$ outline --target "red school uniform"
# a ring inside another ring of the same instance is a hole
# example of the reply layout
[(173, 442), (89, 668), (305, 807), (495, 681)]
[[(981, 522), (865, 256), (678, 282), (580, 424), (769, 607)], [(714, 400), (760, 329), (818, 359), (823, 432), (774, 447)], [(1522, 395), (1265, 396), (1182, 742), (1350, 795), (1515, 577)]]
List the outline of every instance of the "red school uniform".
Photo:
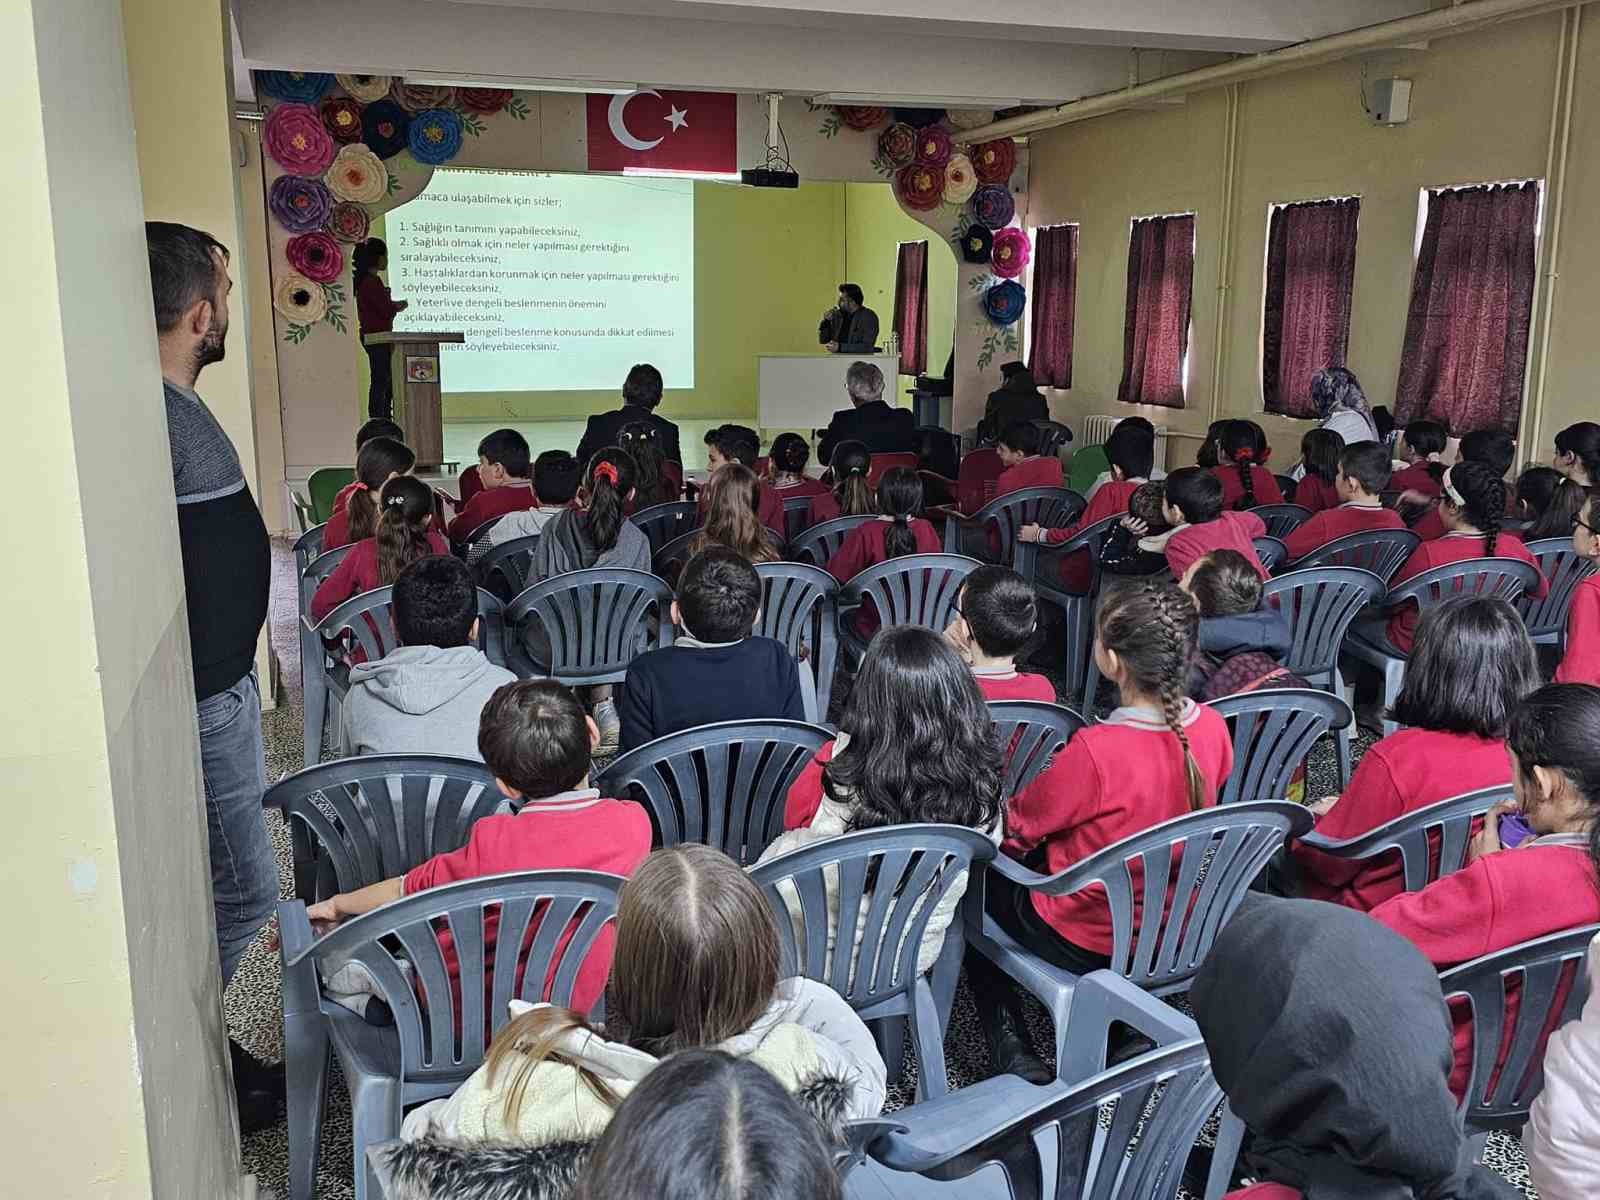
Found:
[[(891, 522), (884, 519), (865, 522), (847, 534), (839, 549), (825, 564), (825, 569), (841, 583), (846, 583), (862, 570), (886, 560), (885, 538)], [(915, 540), (914, 554), (940, 553), (943, 549), (942, 539), (929, 521), (914, 517), (909, 523)], [(868, 640), (881, 626), (875, 605), (869, 596), (854, 618), (856, 635)]]
[(1248, 511), (1240, 512), (1225, 511), (1214, 521), (1180, 527), (1166, 542), (1165, 554), (1174, 579), (1178, 581), (1195, 561), (1218, 549), (1233, 549), (1245, 556), (1255, 567), (1264, 580), (1270, 576), (1256, 554), (1252, 539), (1266, 535), (1266, 526), (1260, 517)]
[[(1417, 892), (1401, 894), (1374, 909), (1371, 916), (1416, 944), (1440, 971), (1541, 936), (1600, 922), (1600, 892), (1582, 837), (1540, 838), (1487, 856)], [(1470, 1011), (1463, 1001), (1451, 1004), (1456, 1062), (1450, 1080), (1452, 1093), (1463, 1096), (1471, 1070), (1472, 1051)], [(1515, 1021), (1521, 994), (1507, 991), (1507, 1028)], [(1479, 1079), (1480, 1088), (1491, 1082)]]
[[(1103, 722), (1080, 731), (1034, 782), (1007, 803), (1005, 852), (1016, 856), (1042, 843), (1048, 872), (1059, 872), (1119, 840), (1189, 812), (1186, 774), (1181, 746), (1158, 712), (1122, 707)], [(1050, 897), (1034, 894), (1033, 903), (1037, 914), (1073, 945), (1107, 956), (1113, 948), (1109, 908), (1101, 890), (1092, 889), (1072, 896)], [(1186, 699), (1182, 719), (1194, 756), (1213, 795), (1232, 770), (1234, 752), (1226, 723), (1214, 710)], [(1143, 886), (1142, 871), (1135, 869), (1132, 882), (1138, 920)]]
[[(379, 579), (377, 542), (375, 537), (368, 537), (353, 547), (336, 568), (319, 586), (312, 599), (311, 614), (313, 621), (320, 622), (338, 605), (355, 596), (381, 586)], [(442, 536), (431, 529), (427, 535), (430, 548), (435, 555), (449, 555), (449, 546)]]
[(1404, 522), (1396, 512), (1377, 505), (1366, 505), (1354, 502), (1348, 502), (1317, 513), (1290, 533), (1284, 540), (1291, 560), (1300, 558), (1343, 536), (1382, 529), (1405, 529)]
[(996, 481), (996, 498), (1026, 488), (1039, 487), (1064, 487), (1064, 475), (1060, 458), (1032, 455), (1003, 470)]
[[(589, 788), (529, 801), (518, 814), (489, 816), (475, 823), (465, 846), (453, 852), (437, 855), (405, 874), (402, 887), (406, 897), (445, 884), (497, 874), (547, 869), (592, 870), (630, 877), (651, 850), (652, 832), (648, 815), (638, 803), (601, 798), (599, 792)], [(573, 996), (573, 1009), (587, 1013), (604, 993), (615, 944), (614, 922), (605, 927), (579, 969)], [(494, 942), (498, 926), (498, 911), (487, 912), (484, 925), (485, 971), (492, 975)], [(459, 977), (459, 964), (449, 931), (440, 931), (437, 939), (454, 987)], [(536, 931), (537, 922), (530, 928), (521, 953), (526, 953)], [(572, 935), (569, 929), (558, 942), (557, 957)]]
[[(1391, 820), (1454, 796), (1488, 787), (1510, 785), (1512, 778), (1511, 763), (1504, 741), (1463, 733), (1406, 728), (1379, 741), (1367, 751), (1337, 804), (1317, 821), (1316, 832), (1335, 841), (1358, 837)], [(1301, 871), (1301, 896), (1332, 902), (1367, 912), (1404, 891), (1403, 865), (1397, 852), (1363, 863), (1346, 861), (1296, 843), (1290, 851)]]
[[(1249, 471), (1254, 493), (1254, 502), (1251, 506), (1283, 503), (1283, 495), (1274, 475), (1263, 466), (1251, 465)], [(1233, 465), (1220, 465), (1210, 469), (1223, 485), (1223, 506), (1225, 510), (1234, 510), (1235, 506), (1246, 494), (1239, 469)]]
[[(1485, 557), (1485, 538), (1479, 533), (1452, 532), (1431, 541), (1424, 541), (1411, 555), (1390, 583), (1391, 589), (1435, 567)], [(1393, 611), (1387, 626), (1386, 635), (1390, 643), (1407, 655), (1411, 651), (1419, 618), (1419, 607), (1413, 602), (1408, 602)], [(1494, 557), (1515, 558), (1538, 569), (1538, 564), (1517, 535), (1502, 531), (1496, 538)], [(1548, 594), (1548, 583), (1540, 573), (1537, 587), (1532, 595), (1536, 600)]]
[(1227, 1194), (1223, 1200), (1303, 1200), (1303, 1192), (1290, 1186), (1273, 1182), (1265, 1182), (1251, 1185)]
[(1600, 685), (1600, 574), (1592, 574), (1574, 589), (1570, 603), (1566, 651), (1554, 677), (1555, 682)]
[(784, 828), (786, 832), (809, 827), (820, 807), (824, 797), (823, 778), (823, 768), (834, 758), (835, 742), (830, 741), (820, 749), (791, 786), (786, 796), (784, 818)]
[(781, 506), (784, 500), (807, 496), (811, 500), (809, 526), (836, 518), (841, 515), (839, 503), (829, 488), (818, 480), (805, 478), (793, 483), (778, 485), (770, 485), (770, 489), (777, 497)]
[(1044, 675), (1020, 672), (1013, 668), (981, 668), (973, 667), (973, 674), (980, 691), (988, 701), (1026, 700), (1056, 703), (1056, 694), (1054, 686)]
[(1308, 472), (1298, 483), (1295, 490), (1293, 502), (1309, 510), (1313, 514), (1337, 507), (1341, 503), (1335, 486)]
[[(1100, 486), (1090, 498), (1082, 516), (1066, 528), (1045, 530), (1045, 544), (1056, 545), (1064, 543), (1084, 529), (1108, 517), (1126, 515), (1131, 495), (1147, 481), (1142, 478), (1111, 480)], [(1061, 562), (1059, 573), (1063, 588), (1070, 593), (1087, 594), (1092, 582), (1092, 567), (1089, 550), (1072, 554)]]
[[(1426, 512), (1411, 528), (1425, 542), (1444, 536), (1447, 532), (1439, 513), (1437, 504)], [(1508, 486), (1506, 490), (1506, 500), (1505, 517), (1510, 518), (1516, 517), (1516, 506), (1515, 489)]]
[(1436, 500), (1442, 493), (1442, 481), (1428, 470), (1430, 464), (1420, 461), (1392, 474), (1389, 490), (1397, 492), (1416, 491), (1430, 500)]
[(455, 542), (463, 542), (475, 530), (486, 522), (512, 512), (534, 508), (539, 504), (530, 480), (522, 480), (499, 487), (484, 488), (463, 505), (447, 527), (448, 537)]

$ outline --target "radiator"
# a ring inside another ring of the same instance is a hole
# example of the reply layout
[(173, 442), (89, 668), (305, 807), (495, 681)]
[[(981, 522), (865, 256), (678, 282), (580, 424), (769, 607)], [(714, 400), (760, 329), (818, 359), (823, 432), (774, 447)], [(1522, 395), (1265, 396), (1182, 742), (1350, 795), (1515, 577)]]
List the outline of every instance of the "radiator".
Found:
[[(1082, 433), (1079, 443), (1084, 446), (1093, 445), (1103, 445), (1117, 424), (1123, 418), (1105, 414), (1093, 414), (1084, 418)], [(1165, 467), (1167, 460), (1167, 441), (1168, 427), (1159, 424), (1155, 429), (1154, 462), (1158, 465)]]

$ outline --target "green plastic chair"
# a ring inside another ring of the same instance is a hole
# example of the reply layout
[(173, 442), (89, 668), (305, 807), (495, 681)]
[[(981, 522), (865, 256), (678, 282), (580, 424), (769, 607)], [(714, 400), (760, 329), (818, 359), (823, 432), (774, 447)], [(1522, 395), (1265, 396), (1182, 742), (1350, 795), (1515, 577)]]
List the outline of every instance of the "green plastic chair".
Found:
[(335, 500), (339, 491), (355, 479), (354, 467), (322, 467), (312, 472), (307, 482), (307, 489), (317, 523), (325, 522), (331, 517)]
[(1069, 466), (1069, 475), (1067, 487), (1084, 495), (1100, 474), (1109, 470), (1109, 461), (1102, 445), (1086, 445), (1073, 452)]

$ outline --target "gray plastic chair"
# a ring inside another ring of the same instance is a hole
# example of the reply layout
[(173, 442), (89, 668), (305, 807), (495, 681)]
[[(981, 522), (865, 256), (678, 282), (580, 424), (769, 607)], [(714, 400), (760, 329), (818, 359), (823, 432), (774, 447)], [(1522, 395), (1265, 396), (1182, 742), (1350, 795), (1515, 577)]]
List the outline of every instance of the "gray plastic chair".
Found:
[[(366, 1200), (365, 1150), (370, 1145), (398, 1136), (403, 1107), (450, 1094), (477, 1068), (492, 1037), (509, 1019), (507, 1007), (512, 998), (570, 1006), (580, 967), (605, 927), (614, 921), (622, 878), (595, 872), (549, 871), (483, 877), (424, 891), (358, 917), (314, 941), (303, 901), (282, 901), (278, 907), (282, 944), (285, 1056), (288, 1078), (289, 1200), (314, 1200), (329, 1050), (337, 1054), (351, 1093), (356, 1200)], [(321, 995), (320, 973), (353, 960), (366, 965), (394, 1016), (393, 1027), (376, 1027)], [(459, 990), (453, 988), (435, 931), (447, 922), (459, 964)], [(493, 954), (493, 945), (520, 946), (532, 935), (527, 955)], [(397, 964), (409, 961), (416, 988)], [(491, 918), (499, 923), (493, 937), (485, 926)]]
[(876, 609), (881, 628), (899, 625), (916, 625), (942, 632), (954, 620), (956, 600), (966, 577), (983, 564), (978, 560), (953, 553), (909, 554), (872, 565), (857, 574), (841, 589), (839, 603), (839, 628), (843, 642), (857, 658), (866, 651), (866, 642), (856, 633), (853, 617), (870, 597)]
[(799, 661), (803, 648), (806, 658), (799, 662), (802, 685), (807, 691), (807, 719), (815, 723), (827, 718), (838, 651), (837, 628), (837, 581), (823, 569), (806, 564), (775, 562), (754, 564), (763, 586), (761, 608), (755, 633), (782, 642)]
[[(540, 540), (540, 534), (531, 534), (508, 540), (491, 548), (473, 565), (474, 575), (481, 587), (504, 598), (515, 598), (532, 583), (533, 562)], [(504, 591), (500, 594), (495, 587), (497, 576), (503, 583)]]
[[(1053, 528), (1064, 528), (1077, 520), (1087, 506), (1087, 501), (1078, 492), (1062, 487), (1033, 487), (1011, 492), (992, 500), (964, 521), (952, 518), (946, 521), (944, 533), (945, 551), (953, 554), (961, 552), (963, 529), (983, 530), (986, 539), (992, 529), (999, 538), (998, 552), (993, 561), (1014, 566), (1018, 544), (1016, 533), (1025, 524), (1037, 524)], [(995, 552), (992, 544), (984, 547), (985, 557)]]
[(657, 846), (671, 846), (687, 842), (710, 844), (746, 866), (756, 860), (783, 828), (784, 807), (789, 788), (833, 734), (820, 726), (786, 720), (721, 722), (665, 735), (620, 756), (594, 782), (604, 796), (633, 797), (650, 813)]
[(781, 497), (785, 522), (786, 543), (791, 543), (812, 524), (812, 496), (808, 495)]
[(490, 518), (471, 530), (459, 544), (471, 547), (488, 533), (504, 516), (509, 515), (504, 513)]
[(1285, 538), (1313, 515), (1311, 511), (1303, 506), (1291, 503), (1259, 505), (1248, 510), (1261, 518), (1266, 525), (1268, 535), (1280, 540)]
[(1353, 567), (1369, 571), (1379, 576), (1387, 584), (1420, 544), (1421, 538), (1412, 531), (1404, 529), (1381, 529), (1353, 533), (1336, 539), (1304, 556), (1294, 564), (1296, 569), (1331, 566)]
[[(1039, 875), (1002, 853), (990, 860), (964, 898), (967, 942), (1043, 1003), (1055, 1026), (1057, 1063), (1067, 1058), (1067, 1020), (1079, 976), (1033, 955), (983, 909), (988, 873), (992, 871), (1026, 889), (1045, 896), (1074, 895), (1094, 886), (1104, 890), (1114, 933), (1110, 968), (1145, 990), (1162, 996), (1187, 989), (1217, 936), (1263, 869), (1290, 839), (1310, 830), (1313, 818), (1302, 806), (1281, 800), (1247, 802), (1204, 809), (1177, 817), (1116, 843), (1052, 876)], [(1142, 883), (1136, 895), (1133, 870), (1142, 870)]]
[(698, 505), (692, 501), (672, 501), (646, 507), (635, 512), (629, 519), (646, 535), (653, 556), (662, 546), (693, 529), (698, 520)]
[(1318, 690), (1285, 688), (1257, 690), (1218, 698), (1208, 704), (1229, 724), (1234, 752), (1234, 767), (1217, 801), (1224, 806), (1245, 801), (1286, 799), (1290, 782), (1316, 742), (1331, 729), (1346, 730), (1353, 724), (1353, 712), (1341, 697)]
[(1357, 837), (1336, 841), (1314, 832), (1299, 836), (1300, 845), (1340, 859), (1356, 861), (1374, 860), (1396, 852), (1401, 855), (1405, 891), (1414, 892), (1465, 867), (1473, 834), (1494, 805), (1513, 799), (1513, 787), (1505, 785), (1474, 791), (1440, 801), (1401, 816)]
[[(1053, 604), (1063, 613), (1065, 630), (1065, 665), (1067, 672), (1067, 695), (1081, 695), (1082, 712), (1093, 712), (1093, 692), (1099, 681), (1092, 660), (1094, 615), (1101, 587), (1100, 554), (1105, 541), (1120, 521), (1120, 516), (1112, 515), (1082, 529), (1066, 542), (1054, 546), (1018, 543), (1014, 569), (1032, 585), (1040, 599)], [(1090, 569), (1090, 589), (1085, 595), (1063, 590), (1060, 573), (1063, 560), (1082, 552), (1087, 552)]]
[[(690, 529), (663, 545), (652, 554), (653, 569), (664, 578), (674, 578), (692, 556), (691, 547), (702, 531), (697, 529)], [(782, 553), (784, 548), (783, 539), (769, 528), (763, 527), (764, 536), (775, 551)]]
[(355, 543), (347, 543), (342, 546), (317, 554), (300, 570), (299, 584), (300, 613), (303, 618), (309, 614), (312, 598), (322, 582), (332, 575), (342, 561), (354, 548)]
[(618, 568), (592, 568), (543, 579), (518, 595), (505, 609), (509, 648), (518, 676), (548, 676), (571, 686), (623, 681), (630, 661), (645, 651), (672, 644), (674, 633), (669, 611), (674, 591), (665, 581), (647, 572)]
[(1523, 615), (1530, 637), (1535, 643), (1564, 647), (1570, 606), (1575, 589), (1597, 569), (1594, 563), (1577, 555), (1570, 538), (1549, 538), (1528, 543), (1526, 547), (1539, 563), (1541, 572), (1549, 583), (1549, 590), (1545, 599), (1537, 601), (1526, 595), (1517, 602), (1517, 607)]
[[(1588, 997), (1589, 985), (1584, 959), (1600, 925), (1590, 925), (1525, 942), (1441, 972), (1440, 981), (1446, 1001), (1462, 997), (1471, 1009), (1473, 1058), (1470, 1082), (1461, 1107), (1469, 1133), (1484, 1135), (1493, 1130), (1518, 1131), (1525, 1125), (1532, 1101), (1542, 1091), (1544, 1054), (1549, 1031), (1577, 1017)], [(1520, 995), (1515, 1017), (1508, 1010), (1511, 993)], [(1502, 1065), (1496, 1065), (1506, 1042), (1510, 1048)]]
[(1079, 713), (1064, 705), (1034, 701), (1009, 700), (988, 702), (988, 708), (995, 725), (999, 742), (1006, 750), (1007, 757), (1002, 795), (1008, 799), (1020, 792), (1046, 769), (1053, 758), (1087, 722)]
[[(1342, 698), (1346, 690), (1339, 666), (1339, 655), (1348, 629), (1366, 606), (1376, 603), (1386, 592), (1386, 582), (1376, 574), (1360, 568), (1329, 566), (1291, 570), (1264, 583), (1262, 605), (1278, 608), (1289, 617), (1293, 643), (1283, 665), (1315, 687)], [(1339, 727), (1337, 738), (1337, 762), (1342, 784), (1351, 778), (1353, 722)]]
[[(919, 1065), (917, 1100), (944, 1094), (948, 1086), (943, 1044), (963, 952), (960, 912), (948, 928), (939, 958), (926, 976), (916, 970), (923, 934), (937, 906), (964, 873), (969, 891), (973, 884), (972, 867), (995, 855), (995, 843), (973, 830), (951, 825), (918, 824), (872, 829), (815, 843), (751, 868), (750, 874), (773, 908), (780, 937), (783, 976), (798, 975), (828, 984), (866, 1020), (908, 1018)], [(837, 889), (837, 925), (830, 927), (826, 897), (830, 887)], [(802, 925), (798, 936), (787, 896), (793, 898)], [(898, 1027), (886, 1040), (891, 1048), (899, 1045)], [(886, 1056), (893, 1072), (899, 1058)], [(861, 927), (859, 949), (853, 935)]]
[[(1457, 595), (1495, 595), (1515, 604), (1527, 590), (1536, 589), (1541, 578), (1537, 569), (1518, 559), (1495, 557), (1466, 560), (1433, 568), (1389, 590), (1382, 602), (1386, 613), (1413, 601), (1424, 612), (1444, 599)], [(1386, 634), (1387, 614), (1355, 623), (1344, 641), (1344, 651), (1356, 660), (1377, 668), (1383, 677), (1382, 705), (1386, 713), (1398, 698), (1409, 656), (1390, 643)], [(1398, 726), (1386, 716), (1383, 723), (1383, 735), (1394, 733)]]
[(314, 559), (321, 554), (326, 526), (325, 522), (308, 529), (297, 538), (293, 547), (297, 575), (302, 574)]
[(872, 515), (840, 516), (812, 525), (792, 541), (786, 551), (785, 556), (789, 560), (824, 567), (829, 559), (836, 554), (849, 533), (862, 524), (878, 519)]
[(1288, 554), (1287, 546), (1281, 539), (1269, 535), (1253, 538), (1253, 545), (1256, 555), (1264, 568), (1270, 573), (1275, 570), (1286, 561)]
[(298, 589), (301, 653), (301, 676), (303, 700), (303, 738), (305, 745), (305, 764), (315, 762), (320, 755), (321, 732), (325, 724), (328, 696), (324, 675), (326, 668), (326, 652), (309, 619), (312, 600), (316, 590), (353, 548), (353, 544), (347, 544), (330, 551), (318, 554), (299, 574)]
[(1293, 502), (1298, 488), (1298, 479), (1288, 474), (1275, 474), (1274, 477), (1278, 484), (1281, 492), (1287, 502)]

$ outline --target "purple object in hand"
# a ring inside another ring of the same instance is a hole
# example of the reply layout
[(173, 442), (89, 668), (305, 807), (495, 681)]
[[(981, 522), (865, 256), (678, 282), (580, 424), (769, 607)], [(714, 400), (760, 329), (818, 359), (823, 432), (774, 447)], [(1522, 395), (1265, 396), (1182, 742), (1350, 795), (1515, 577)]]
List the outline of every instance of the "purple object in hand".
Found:
[(1504, 848), (1514, 848), (1534, 836), (1534, 832), (1520, 813), (1504, 813), (1500, 819), (1499, 828), (1500, 840)]

